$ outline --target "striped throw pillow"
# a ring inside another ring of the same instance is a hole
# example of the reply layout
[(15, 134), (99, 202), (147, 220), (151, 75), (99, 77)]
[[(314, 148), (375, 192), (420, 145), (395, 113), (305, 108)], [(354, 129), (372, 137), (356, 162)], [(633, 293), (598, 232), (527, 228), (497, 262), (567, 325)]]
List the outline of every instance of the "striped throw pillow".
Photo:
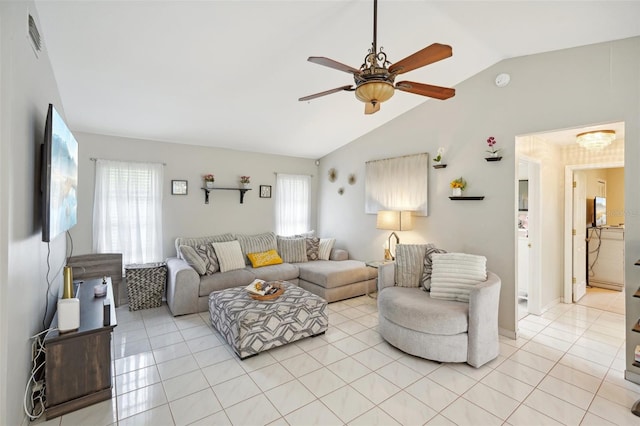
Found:
[(432, 255), (433, 263), (433, 268), (431, 282), (431, 297), (441, 299), (465, 302), (469, 302), (469, 294), (474, 287), (487, 279), (486, 266), (486, 257), (461, 253), (445, 253), (441, 254), (435, 253)]
[(423, 269), (423, 261), (427, 245), (423, 244), (400, 244), (396, 246), (396, 259), (395, 278), (396, 286), (401, 287), (406, 287), (417, 288), (419, 287)]
[(264, 252), (270, 250), (277, 250), (277, 242), (275, 233), (271, 232), (253, 235), (246, 235), (238, 234), (236, 237), (240, 245), (243, 254), (246, 258), (244, 263), (250, 264), (248, 257), (246, 256), (250, 253)]
[(241, 249), (238, 240), (228, 242), (212, 243), (212, 244), (220, 264), (220, 271), (225, 272), (238, 269), (243, 269), (245, 266), (244, 256)]
[(335, 243), (335, 238), (322, 238), (320, 239), (319, 250), (319, 259), (322, 260), (329, 260), (330, 258), (331, 252)]
[(283, 261), (289, 263), (296, 263), (307, 262), (306, 239), (304, 238), (283, 238), (277, 237), (277, 246), (278, 252), (282, 258)]

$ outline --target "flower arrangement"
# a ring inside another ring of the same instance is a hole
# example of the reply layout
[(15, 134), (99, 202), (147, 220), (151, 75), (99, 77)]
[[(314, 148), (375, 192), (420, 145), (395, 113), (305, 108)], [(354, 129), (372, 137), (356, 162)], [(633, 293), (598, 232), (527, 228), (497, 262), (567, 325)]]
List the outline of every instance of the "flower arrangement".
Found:
[(251, 179), (250, 176), (241, 176), (240, 178), (240, 182), (243, 184), (249, 184)]
[(487, 152), (492, 154), (495, 155), (500, 151), (500, 149), (494, 147), (497, 142), (495, 138), (492, 136), (491, 136), (487, 139), (487, 143), (489, 147), (489, 151), (488, 149)]
[(464, 179), (463, 177), (458, 177), (460, 178), (455, 179), (450, 182), (450, 187), (453, 189), (457, 189), (464, 190), (466, 187), (467, 183)]
[(445, 151), (445, 148), (443, 147), (439, 147), (437, 151), (437, 155), (433, 158), (433, 161), (438, 164), (442, 161), (442, 158)]
[(203, 177), (204, 181), (207, 182), (214, 182), (215, 179), (213, 174), (205, 174)]

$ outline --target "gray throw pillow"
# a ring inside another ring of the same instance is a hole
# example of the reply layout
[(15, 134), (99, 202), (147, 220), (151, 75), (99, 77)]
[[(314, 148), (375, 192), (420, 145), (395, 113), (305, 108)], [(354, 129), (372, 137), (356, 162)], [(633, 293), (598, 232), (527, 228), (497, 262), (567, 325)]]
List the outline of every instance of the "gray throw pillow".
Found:
[(396, 246), (396, 255), (395, 282), (398, 287), (408, 287), (417, 288), (419, 287), (423, 269), (423, 259), (426, 248), (426, 244), (400, 244)]
[(319, 251), (320, 239), (316, 237), (306, 238), (306, 244), (307, 260), (312, 261), (319, 260)]
[(199, 275), (205, 275), (207, 268), (204, 260), (198, 255), (193, 247), (185, 245), (180, 245), (179, 248), (180, 257), (186, 261)]
[(277, 250), (283, 261), (287, 263), (296, 263), (307, 262), (306, 238), (283, 238), (277, 237)]
[(245, 264), (251, 264), (247, 256), (250, 253), (254, 253), (265, 252), (271, 250), (277, 250), (276, 234), (272, 232), (268, 232), (261, 234), (249, 235), (237, 234), (236, 237), (240, 245), (242, 252), (245, 257)]
[(424, 267), (421, 279), (421, 284), (422, 288), (426, 291), (430, 291), (431, 286), (432, 266), (432, 254), (437, 253), (446, 253), (446, 250), (436, 248), (434, 244), (428, 244), (425, 252), (423, 261)]

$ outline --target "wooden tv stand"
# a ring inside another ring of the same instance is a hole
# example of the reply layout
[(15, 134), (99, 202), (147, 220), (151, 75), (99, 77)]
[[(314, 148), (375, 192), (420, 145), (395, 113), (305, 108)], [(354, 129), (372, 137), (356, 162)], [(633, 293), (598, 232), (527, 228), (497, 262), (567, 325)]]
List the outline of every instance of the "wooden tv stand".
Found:
[[(60, 333), (56, 330), (49, 333), (43, 342), (46, 348), (45, 375), (45, 389), (46, 399), (45, 412), (47, 420), (104, 400), (112, 398), (111, 363), (111, 340), (113, 328), (117, 325), (111, 278), (107, 278), (108, 289), (106, 297), (94, 297), (94, 286), (102, 283), (102, 279), (96, 279), (74, 282), (75, 293), (80, 302), (80, 325), (78, 330), (64, 333)], [(110, 323), (103, 326), (103, 304), (107, 297), (110, 301)], [(57, 327), (57, 313), (51, 324), (52, 328)]]

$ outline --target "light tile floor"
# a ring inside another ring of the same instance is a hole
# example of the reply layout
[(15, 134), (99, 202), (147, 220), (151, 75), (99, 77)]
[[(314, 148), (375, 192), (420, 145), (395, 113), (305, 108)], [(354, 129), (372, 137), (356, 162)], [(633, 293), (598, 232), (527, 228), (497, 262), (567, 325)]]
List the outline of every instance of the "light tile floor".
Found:
[(640, 396), (640, 386), (624, 380), (624, 316), (583, 305), (557, 305), (539, 317), (530, 315), (519, 321), (521, 336), (516, 340), (500, 337), (501, 354), (497, 359), (478, 369), (462, 364), (441, 364), (407, 355), (385, 343), (376, 331), (377, 309), (374, 299), (365, 296), (329, 304), (330, 328), (324, 336), (301, 340), (240, 362), (212, 326), (206, 313), (173, 318), (166, 306), (129, 313), (126, 306), (117, 309), (118, 325), (114, 333), (114, 398), (43, 423), (49, 425), (258, 425), (399, 425), (539, 425), (544, 424), (639, 425), (640, 419), (630, 414), (630, 407)]

